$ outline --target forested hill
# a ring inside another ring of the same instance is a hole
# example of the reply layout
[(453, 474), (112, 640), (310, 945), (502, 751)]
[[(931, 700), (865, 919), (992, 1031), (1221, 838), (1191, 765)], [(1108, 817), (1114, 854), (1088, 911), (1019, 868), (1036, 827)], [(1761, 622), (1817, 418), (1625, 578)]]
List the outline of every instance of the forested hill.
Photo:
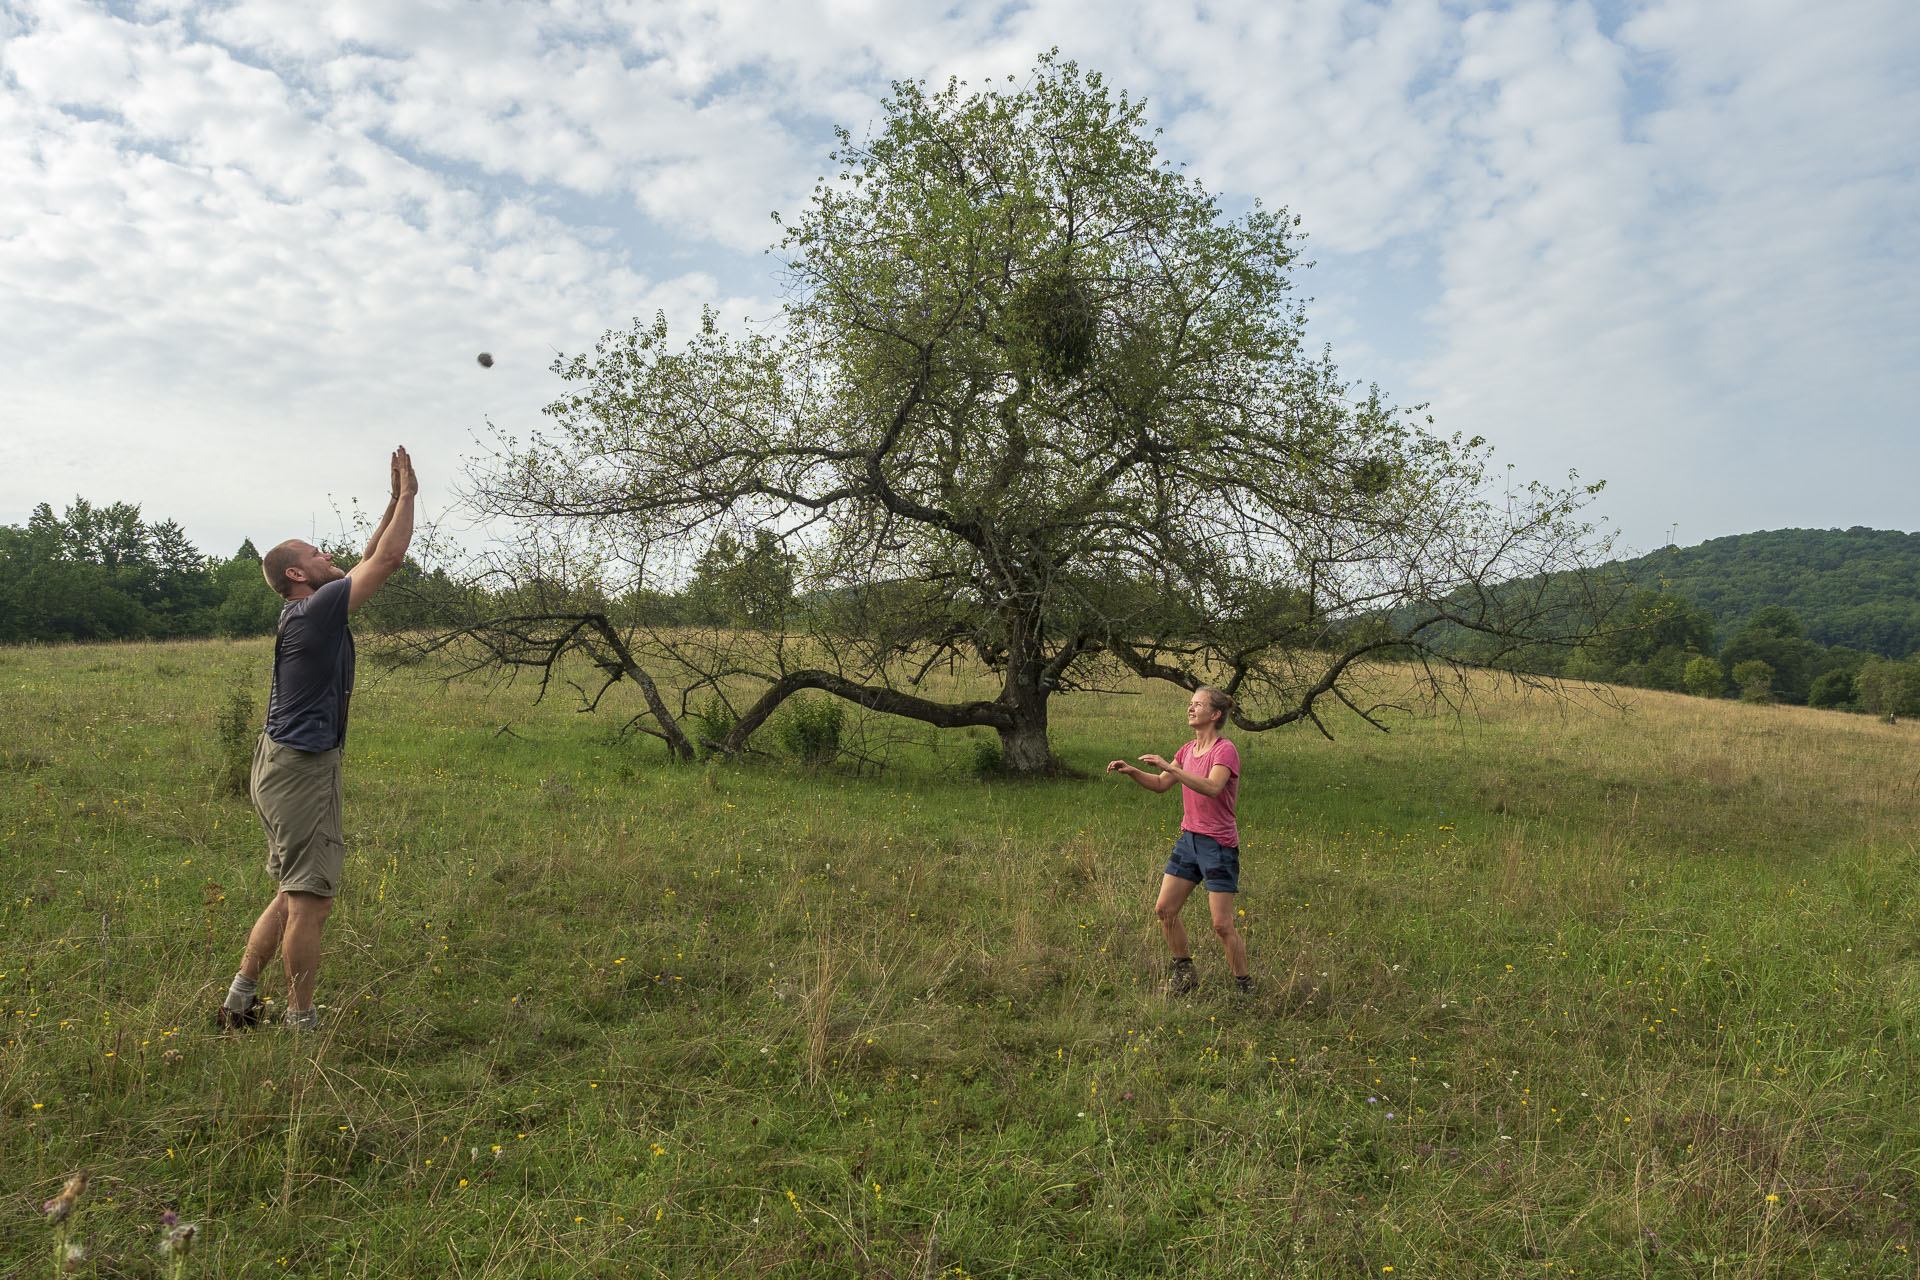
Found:
[(1827, 647), (1843, 646), (1898, 659), (1920, 651), (1920, 534), (1855, 527), (1845, 530), (1783, 529), (1717, 538), (1689, 548), (1668, 547), (1639, 559), (1607, 565), (1645, 587), (1661, 586), (1711, 614), (1721, 641), (1740, 632), (1751, 615), (1767, 606), (1783, 606), (1800, 615), (1807, 638)]

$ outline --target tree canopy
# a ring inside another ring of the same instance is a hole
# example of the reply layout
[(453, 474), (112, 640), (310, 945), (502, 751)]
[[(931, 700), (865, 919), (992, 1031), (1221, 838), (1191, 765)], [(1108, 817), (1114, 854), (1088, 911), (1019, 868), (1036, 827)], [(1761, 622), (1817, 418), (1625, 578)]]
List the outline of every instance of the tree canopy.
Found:
[(228, 561), (201, 555), (176, 520), (145, 522), (138, 504), (115, 502), (101, 507), (78, 496), (58, 515), (47, 502), (36, 505), (24, 526), (0, 526), (0, 643), (257, 634), (272, 630), (281, 603), (262, 578), (257, 554), (248, 542)]
[[(616, 680), (671, 661), (743, 705), (721, 749), (737, 750), (784, 698), (807, 687), (930, 724), (996, 729), (1010, 770), (1049, 768), (1048, 699), (1130, 674), (1186, 686), (1217, 682), (1238, 700), (1232, 723), (1246, 731), (1320, 719), (1326, 699), (1372, 715), (1382, 695), (1360, 692), (1365, 661), (1386, 654), (1449, 659), (1432, 641), (1445, 628), (1482, 637), (1486, 653), (1566, 636), (1585, 612), (1565, 595), (1491, 588), (1587, 564), (1595, 549), (1578, 512), (1598, 485), (1503, 487), (1480, 439), (1433, 432), (1430, 417), (1345, 381), (1326, 354), (1307, 350), (1291, 277), (1299, 256), (1298, 219), (1261, 205), (1231, 218), (1198, 183), (1159, 158), (1140, 103), (1050, 55), (1016, 88), (896, 83), (876, 137), (840, 136), (836, 173), (784, 228), (788, 297), (778, 326), (737, 338), (714, 317), (680, 341), (661, 318), (606, 335), (593, 353), (555, 362), (569, 389), (548, 410), (554, 426), (523, 443), (509, 440), (470, 477), (481, 510), (527, 523), (521, 567), (621, 566), (640, 588), (671, 580), (716, 546), (725, 562), (775, 539), (792, 558), (797, 608), (758, 628), (809, 637), (802, 647), (744, 635), (700, 649), (665, 634), (618, 634), (602, 613), (558, 608), (479, 623), (463, 632), (495, 660), (525, 662), (584, 646)], [(983, 663), (997, 678), (995, 697), (943, 701), (924, 685), (925, 673), (954, 658)], [(650, 696), (654, 732), (691, 751), (681, 717)], [(1431, 682), (1436, 666), (1405, 668)]]

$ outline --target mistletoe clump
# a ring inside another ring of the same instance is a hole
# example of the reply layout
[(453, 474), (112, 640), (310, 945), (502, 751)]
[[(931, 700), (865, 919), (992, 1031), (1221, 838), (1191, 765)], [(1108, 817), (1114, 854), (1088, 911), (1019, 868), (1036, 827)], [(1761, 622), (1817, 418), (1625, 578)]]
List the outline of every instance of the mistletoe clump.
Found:
[(1083, 286), (1066, 269), (1053, 269), (1030, 277), (1016, 295), (1013, 306), (1015, 325), (1040, 372), (1055, 378), (1072, 378), (1086, 369), (1093, 350), (1098, 318), (1096, 307)]
[(1354, 492), (1361, 497), (1376, 497), (1391, 488), (1396, 478), (1396, 469), (1392, 460), (1385, 457), (1373, 457), (1364, 461), (1353, 470), (1351, 481)]

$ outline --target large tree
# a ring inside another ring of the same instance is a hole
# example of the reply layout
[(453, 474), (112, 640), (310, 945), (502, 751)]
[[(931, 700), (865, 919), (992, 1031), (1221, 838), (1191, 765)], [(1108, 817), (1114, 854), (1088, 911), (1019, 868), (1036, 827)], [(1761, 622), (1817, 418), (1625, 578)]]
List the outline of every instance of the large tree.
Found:
[[(1191, 687), (1211, 680), (1234, 694), (1243, 731), (1319, 718), (1328, 699), (1367, 713), (1379, 705), (1376, 657), (1454, 658), (1446, 643), (1473, 634), (1477, 661), (1497, 662), (1515, 646), (1566, 637), (1592, 608), (1566, 591), (1514, 587), (1591, 560), (1580, 508), (1596, 487), (1503, 486), (1481, 441), (1432, 432), (1429, 418), (1348, 383), (1303, 341), (1304, 313), (1289, 280), (1299, 252), (1297, 218), (1258, 205), (1236, 217), (1156, 152), (1141, 106), (1070, 63), (1043, 57), (1025, 85), (977, 92), (898, 82), (873, 138), (840, 134), (836, 174), (783, 230), (789, 294), (779, 326), (737, 339), (713, 318), (678, 343), (663, 319), (606, 335), (593, 354), (555, 362), (571, 388), (549, 408), (553, 429), (502, 448), (474, 471), (472, 490), (485, 512), (527, 522), (534, 565), (620, 563), (655, 576), (725, 537), (776, 536), (797, 556), (800, 607), (781, 619), (809, 638), (636, 634), (596, 609), (521, 610), (466, 630), (489, 661), (547, 663), (570, 647), (587, 648), (610, 676), (641, 679), (655, 732), (686, 752), (686, 724), (648, 677), (662, 662), (734, 697), (740, 714), (719, 747), (734, 751), (791, 693), (810, 688), (937, 726), (996, 729), (1009, 770), (1048, 769), (1048, 700), (1129, 674)], [(924, 676), (958, 657), (994, 672), (993, 697), (934, 697)], [(1400, 668), (1431, 682), (1444, 668), (1418, 661)]]

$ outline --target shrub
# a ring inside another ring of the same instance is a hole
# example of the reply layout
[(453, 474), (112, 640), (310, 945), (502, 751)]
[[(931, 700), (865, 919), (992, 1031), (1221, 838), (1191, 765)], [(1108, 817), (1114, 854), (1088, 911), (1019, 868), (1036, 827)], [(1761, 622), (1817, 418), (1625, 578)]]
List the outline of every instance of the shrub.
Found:
[(717, 743), (724, 739), (737, 722), (737, 718), (721, 696), (715, 691), (701, 707), (693, 711), (690, 717), (694, 732), (695, 744), (703, 754), (712, 750), (705, 742)]
[(1698, 655), (1687, 663), (1683, 672), (1683, 685), (1688, 693), (1698, 697), (1716, 698), (1721, 696), (1724, 690), (1725, 679), (1720, 666), (1715, 659)]
[(247, 685), (243, 680), (230, 690), (215, 722), (219, 753), (217, 788), (222, 795), (249, 796), (252, 758), (260, 726), (255, 718), (255, 702)]
[(1005, 772), (1003, 749), (997, 737), (975, 738), (971, 743), (970, 771), (975, 777), (986, 778), (997, 777)]
[(829, 764), (838, 756), (845, 713), (841, 700), (830, 698), (793, 698), (783, 708), (778, 728), (779, 738), (785, 750), (797, 760), (810, 766), (819, 767)]
[(1855, 671), (1848, 669), (1839, 669), (1824, 673), (1813, 682), (1808, 695), (1808, 705), (1815, 708), (1850, 709), (1853, 705), (1855, 689)]
[(1860, 709), (1892, 724), (1899, 716), (1920, 716), (1920, 656), (1902, 663), (1873, 657), (1864, 664), (1854, 680)]
[(1735, 664), (1731, 673), (1734, 683), (1738, 686), (1743, 702), (1764, 703), (1773, 701), (1773, 685), (1774, 669), (1769, 663), (1758, 659), (1752, 659)]

